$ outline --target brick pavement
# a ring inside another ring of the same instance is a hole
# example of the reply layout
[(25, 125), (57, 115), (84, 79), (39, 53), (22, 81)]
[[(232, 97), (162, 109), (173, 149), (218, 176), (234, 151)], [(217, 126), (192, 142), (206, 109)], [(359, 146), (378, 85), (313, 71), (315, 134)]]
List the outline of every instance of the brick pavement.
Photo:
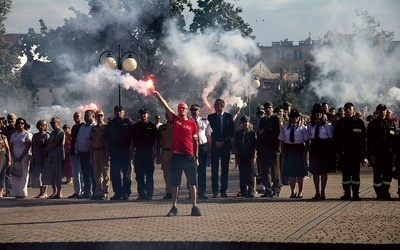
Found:
[[(171, 218), (165, 216), (171, 206), (169, 201), (162, 200), (164, 189), (161, 169), (157, 165), (155, 173), (155, 195), (153, 201), (136, 201), (136, 183), (132, 187), (132, 197), (127, 201), (99, 201), (68, 199), (54, 200), (42, 200), (31, 198), (37, 194), (37, 190), (28, 189), (29, 198), (20, 200), (6, 198), (0, 199), (0, 249), (223, 249), (289, 249), (302, 247), (313, 248), (366, 248), (395, 249), (400, 242), (400, 201), (375, 201), (372, 185), (372, 170), (368, 167), (362, 167), (361, 189), (361, 202), (343, 201), (338, 199), (342, 194), (340, 173), (329, 174), (326, 201), (315, 201), (310, 198), (315, 194), (311, 177), (305, 180), (304, 199), (289, 199), (290, 191), (288, 186), (283, 186), (280, 198), (263, 198), (259, 197), (252, 199), (235, 197), (239, 189), (238, 178), (238, 171), (231, 171), (228, 193), (230, 198), (218, 198), (198, 201), (203, 217), (190, 217), (191, 206), (185, 187), (180, 190), (178, 205), (179, 216)], [(72, 186), (63, 185), (64, 198), (72, 193)], [(391, 193), (397, 197), (397, 181), (392, 183)], [(208, 167), (208, 196), (211, 192), (210, 170)]]

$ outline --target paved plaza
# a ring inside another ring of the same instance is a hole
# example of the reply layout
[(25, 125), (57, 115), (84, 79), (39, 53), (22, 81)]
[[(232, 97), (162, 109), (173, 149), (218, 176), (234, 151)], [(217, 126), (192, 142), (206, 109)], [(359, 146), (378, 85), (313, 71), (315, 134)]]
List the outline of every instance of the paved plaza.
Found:
[[(171, 206), (170, 201), (161, 199), (165, 195), (161, 167), (156, 164), (155, 177), (155, 195), (151, 201), (137, 201), (136, 183), (133, 181), (131, 198), (126, 201), (93, 201), (86, 199), (75, 199), (45, 200), (32, 198), (39, 192), (34, 189), (29, 189), (29, 198), (24, 199), (4, 198), (0, 199), (0, 249), (226, 249), (326, 249), (397, 249), (400, 242), (400, 201), (375, 201), (375, 195), (372, 186), (372, 169), (366, 166), (361, 168), (361, 182), (360, 195), (363, 201), (342, 201), (338, 198), (342, 195), (340, 172), (329, 174), (326, 200), (312, 200), (314, 193), (312, 178), (305, 179), (304, 199), (290, 199), (290, 190), (288, 186), (283, 186), (280, 198), (244, 198), (235, 196), (239, 190), (238, 172), (231, 163), (228, 198), (211, 198), (211, 187), (210, 168), (207, 169), (207, 200), (198, 200), (198, 205), (202, 213), (201, 217), (190, 217), (191, 204), (188, 198), (188, 192), (184, 184), (180, 190), (178, 204), (179, 215), (175, 217), (165, 217)], [(66, 197), (74, 193), (71, 185), (63, 185), (63, 196)], [(391, 195), (397, 198), (397, 181), (392, 181)]]

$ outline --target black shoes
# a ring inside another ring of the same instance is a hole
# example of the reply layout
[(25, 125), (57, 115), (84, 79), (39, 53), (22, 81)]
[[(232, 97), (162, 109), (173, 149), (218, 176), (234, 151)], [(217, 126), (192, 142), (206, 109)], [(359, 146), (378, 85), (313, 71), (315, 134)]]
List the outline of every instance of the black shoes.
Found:
[(168, 217), (177, 216), (178, 215), (178, 211), (176, 207), (177, 206), (173, 206), (170, 211), (169, 211), (167, 215)]
[(109, 199), (111, 200), (121, 200), (122, 196), (118, 195), (114, 195), (114, 196)]
[(88, 193), (84, 193), (80, 198), (85, 199), (90, 199), (91, 197), (92, 196)]
[(172, 195), (170, 194), (166, 194), (163, 198), (164, 200), (168, 199), (172, 199)]
[(191, 216), (201, 216), (201, 213), (198, 207), (196, 206), (194, 206), (192, 207)]
[(199, 199), (208, 199), (208, 197), (201, 193), (199, 193), (198, 196)]
[(76, 198), (76, 199), (80, 199), (81, 197), (82, 196), (76, 193), (75, 193), (70, 196), (68, 196), (69, 199)]
[(351, 195), (347, 194), (345, 194), (341, 197), (339, 198), (342, 200), (351, 200)]
[(227, 198), (228, 196), (226, 192), (222, 192), (221, 195), (222, 198)]

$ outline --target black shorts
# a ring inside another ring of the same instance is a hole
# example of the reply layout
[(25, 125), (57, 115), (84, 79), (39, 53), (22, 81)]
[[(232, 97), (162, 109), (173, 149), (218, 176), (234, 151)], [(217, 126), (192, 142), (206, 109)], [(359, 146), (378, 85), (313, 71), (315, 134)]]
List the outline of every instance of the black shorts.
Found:
[(173, 187), (177, 187), (181, 185), (182, 173), (182, 171), (184, 171), (186, 176), (187, 182), (190, 185), (196, 185), (197, 166), (194, 160), (191, 156), (184, 154), (176, 154), (174, 153), (171, 160), (171, 186)]

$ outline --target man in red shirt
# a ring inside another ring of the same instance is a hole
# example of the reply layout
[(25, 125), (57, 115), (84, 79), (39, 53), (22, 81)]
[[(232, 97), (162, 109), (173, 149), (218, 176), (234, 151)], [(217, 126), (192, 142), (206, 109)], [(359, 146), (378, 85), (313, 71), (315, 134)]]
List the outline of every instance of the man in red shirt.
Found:
[(171, 160), (171, 181), (172, 207), (167, 216), (174, 216), (178, 215), (178, 211), (176, 207), (177, 201), (178, 189), (181, 183), (182, 171), (184, 171), (188, 182), (193, 208), (192, 206), (191, 216), (201, 216), (200, 210), (196, 205), (196, 176), (198, 163), (198, 129), (196, 123), (188, 118), (188, 106), (184, 103), (179, 103), (177, 109), (179, 115), (175, 115), (174, 111), (170, 108), (165, 100), (158, 91), (154, 91), (153, 95), (158, 99), (161, 104), (165, 109), (169, 119), (172, 121), (173, 127), (173, 135), (171, 149), (174, 152)]

